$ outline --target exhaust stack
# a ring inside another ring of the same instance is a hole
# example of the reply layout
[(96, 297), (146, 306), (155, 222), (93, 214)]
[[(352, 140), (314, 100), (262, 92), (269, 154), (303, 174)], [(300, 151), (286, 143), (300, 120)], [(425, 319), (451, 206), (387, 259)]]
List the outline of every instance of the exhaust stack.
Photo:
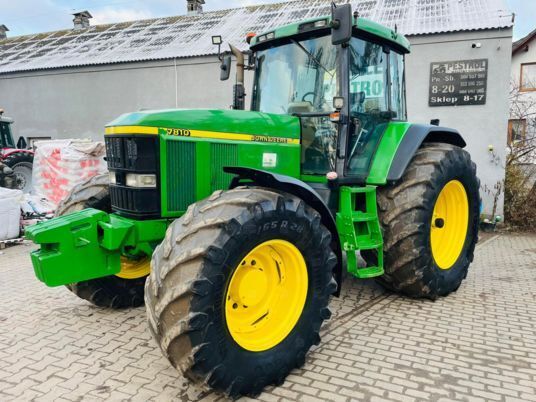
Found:
[(244, 56), (242, 52), (231, 44), (229, 44), (232, 53), (236, 58), (237, 62), (236, 65), (237, 69), (236, 76), (236, 82), (234, 86), (233, 93), (233, 109), (241, 110), (245, 110), (245, 100), (244, 77)]

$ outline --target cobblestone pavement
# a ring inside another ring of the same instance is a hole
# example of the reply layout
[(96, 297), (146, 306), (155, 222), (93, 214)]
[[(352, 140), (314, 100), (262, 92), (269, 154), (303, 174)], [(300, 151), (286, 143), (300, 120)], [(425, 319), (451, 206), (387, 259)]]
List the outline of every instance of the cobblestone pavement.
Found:
[[(386, 293), (371, 281), (345, 280), (343, 295), (332, 302), (334, 317), (324, 326), (322, 343), (309, 354), (306, 365), (289, 376), (283, 386), (266, 390), (259, 398), (265, 401), (288, 400), (320, 400), (467, 401), (536, 400), (536, 236), (501, 235), (478, 245), (474, 262), (467, 279), (457, 293), (435, 302), (413, 300)], [(147, 331), (144, 308), (122, 311), (102, 310), (78, 299), (63, 288), (47, 288), (34, 278), (28, 255), (33, 246), (23, 245), (3, 250), (0, 263), (0, 400), (161, 400), (222, 400), (220, 395), (190, 384), (168, 365)]]

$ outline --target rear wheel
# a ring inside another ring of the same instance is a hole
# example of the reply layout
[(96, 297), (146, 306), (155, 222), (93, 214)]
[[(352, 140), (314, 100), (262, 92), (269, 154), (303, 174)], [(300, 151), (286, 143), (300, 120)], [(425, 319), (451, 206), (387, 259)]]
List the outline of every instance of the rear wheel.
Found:
[[(146, 278), (150, 271), (150, 257), (144, 257), (137, 259), (131, 259), (121, 256), (121, 270), (118, 274), (67, 285), (67, 288), (79, 297), (88, 301), (100, 307), (119, 308), (138, 307), (144, 304), (144, 287)], [(56, 211), (56, 217), (88, 208), (94, 208), (111, 213), (111, 204), (108, 187), (109, 183), (108, 174), (95, 176), (74, 187), (66, 199), (61, 202)]]
[[(449, 144), (429, 143), (418, 150), (399, 183), (394, 186), (385, 187), (378, 190), (379, 213), (384, 237), (385, 274), (378, 281), (387, 288), (412, 297), (421, 297), (435, 299), (440, 296), (445, 296), (458, 289), (462, 281), (466, 277), (469, 265), (473, 259), (473, 255), (478, 236), (479, 208), (479, 182), (476, 176), (476, 167), (467, 152), (460, 148)], [(369, 264), (375, 264), (375, 256), (366, 252), (362, 254)]]
[(321, 223), (319, 214), (294, 196), (260, 188), (240, 188), (214, 194), (210, 198), (190, 206), (186, 214), (171, 225), (164, 240), (155, 251), (145, 294), (150, 329), (166, 357), (186, 376), (195, 381), (200, 381), (233, 397), (259, 394), (265, 385), (281, 383), (291, 370), (304, 364), (306, 353), (312, 345), (319, 342), (319, 330), (323, 321), (329, 317), (328, 300), (336, 285), (331, 272), (337, 260), (330, 248), (331, 234)]
[(32, 187), (33, 155), (32, 153), (26, 152), (14, 152), (6, 157), (3, 161), (3, 163), (10, 167), (13, 171), (15, 180), (15, 189), (21, 190), (26, 193), (31, 191)]

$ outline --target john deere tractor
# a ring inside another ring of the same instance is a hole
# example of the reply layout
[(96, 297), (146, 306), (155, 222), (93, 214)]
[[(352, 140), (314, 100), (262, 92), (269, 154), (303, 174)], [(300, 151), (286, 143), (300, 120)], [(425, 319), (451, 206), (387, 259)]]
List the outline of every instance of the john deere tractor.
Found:
[[(243, 107), (244, 92), (241, 80), (244, 65), (255, 70), (250, 110), (166, 110), (137, 112), (124, 115), (107, 125), (105, 133), (109, 177), (97, 177), (77, 187), (59, 209), (59, 217), (27, 229), (28, 236), (42, 247), (31, 255), (37, 277), (49, 286), (66, 285), (74, 294), (99, 306), (120, 308), (146, 305), (149, 328), (166, 358), (187, 377), (233, 396), (256, 395), (268, 384), (281, 384), (292, 369), (301, 366), (310, 347), (320, 342), (319, 329), (330, 316), (328, 301), (340, 291), (343, 269), (356, 278), (376, 278), (384, 287), (410, 297), (435, 299), (457, 290), (467, 273), (478, 237), (479, 183), (464, 140), (456, 130), (432, 125), (419, 125), (406, 122), (404, 55), (410, 51), (407, 39), (395, 31), (352, 14), (350, 5), (340, 5), (328, 16), (295, 23), (252, 37), (248, 63), (239, 55), (234, 107)], [(223, 79), (229, 74), (230, 61), (225, 55), (222, 66)]]

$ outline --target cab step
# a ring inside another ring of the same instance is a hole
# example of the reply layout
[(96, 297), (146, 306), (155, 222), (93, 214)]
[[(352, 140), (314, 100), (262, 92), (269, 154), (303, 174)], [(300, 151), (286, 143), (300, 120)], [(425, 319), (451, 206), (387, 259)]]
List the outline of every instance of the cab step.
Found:
[[(376, 186), (351, 187), (347, 186), (340, 187), (339, 211), (336, 216), (336, 223), (340, 238), (342, 249), (346, 252), (348, 272), (354, 276), (360, 278), (369, 278), (383, 275), (384, 271), (383, 260), (383, 242), (377, 209), (376, 196)], [(358, 267), (356, 252), (362, 250), (369, 250), (376, 251), (377, 255), (377, 266), (372, 266)]]

